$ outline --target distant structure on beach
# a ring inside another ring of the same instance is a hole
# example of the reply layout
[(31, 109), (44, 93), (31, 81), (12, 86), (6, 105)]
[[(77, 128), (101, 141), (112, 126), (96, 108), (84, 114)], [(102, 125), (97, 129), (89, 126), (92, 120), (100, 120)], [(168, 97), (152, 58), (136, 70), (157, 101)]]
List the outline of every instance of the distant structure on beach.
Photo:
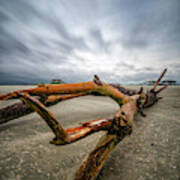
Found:
[[(178, 83), (174, 80), (165, 80), (163, 81), (162, 81), (158, 84), (161, 85), (178, 85)], [(147, 81), (143, 84), (150, 85), (152, 85), (156, 82), (154, 81)]]
[(65, 82), (60, 79), (53, 79), (51, 82), (51, 84), (64, 84)]

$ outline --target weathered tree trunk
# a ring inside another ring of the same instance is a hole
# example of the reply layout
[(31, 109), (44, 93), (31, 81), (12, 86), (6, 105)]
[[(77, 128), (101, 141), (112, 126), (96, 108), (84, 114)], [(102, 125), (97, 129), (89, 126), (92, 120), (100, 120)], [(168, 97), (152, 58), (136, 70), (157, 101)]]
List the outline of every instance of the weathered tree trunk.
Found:
[(35, 111), (33, 110), (35, 109), (33, 109), (26, 104), (22, 102), (18, 102), (20, 103), (16, 103), (14, 104), (0, 109), (0, 124), (6, 123), (17, 118), (19, 118), (25, 115), (27, 115)]
[[(166, 68), (157, 81), (152, 89), (145, 94), (142, 87), (138, 92), (134, 91), (129, 95), (124, 93), (130, 93), (130, 90), (123, 89), (123, 93), (118, 90), (118, 88), (122, 89), (118, 86), (114, 87), (101, 81), (96, 75), (93, 81), (89, 82), (72, 84), (61, 85), (55, 86), (49, 85), (27, 90), (16, 91), (11, 93), (0, 96), (0, 100), (4, 100), (14, 98), (19, 98), (27, 105), (35, 111), (42, 117), (54, 134), (55, 138), (51, 142), (52, 144), (59, 145), (63, 145), (71, 143), (83, 138), (92, 133), (97, 132), (102, 130), (108, 132), (100, 140), (96, 147), (89, 155), (83, 164), (77, 172), (75, 176), (75, 180), (92, 180), (96, 178), (105, 162), (109, 154), (122, 139), (126, 136), (131, 134), (133, 125), (134, 117), (138, 111), (144, 116), (143, 109), (144, 108), (154, 105), (160, 98), (156, 96), (164, 89), (168, 86), (165, 86), (157, 90), (155, 89), (166, 72)], [(98, 119), (84, 123), (78, 127), (68, 129), (64, 129), (51, 112), (49, 112), (45, 105), (40, 100), (30, 95), (39, 95), (43, 97), (48, 95), (49, 101), (47, 99), (43, 102), (53, 102), (59, 98), (59, 100), (72, 98), (84, 95), (93, 94), (91, 93), (110, 97), (117, 102), (120, 108), (118, 112), (113, 116), (106, 118), (102, 119)], [(61, 98), (60, 96), (57, 98), (56, 94), (61, 94)], [(68, 95), (62, 95), (63, 94), (70, 94)]]

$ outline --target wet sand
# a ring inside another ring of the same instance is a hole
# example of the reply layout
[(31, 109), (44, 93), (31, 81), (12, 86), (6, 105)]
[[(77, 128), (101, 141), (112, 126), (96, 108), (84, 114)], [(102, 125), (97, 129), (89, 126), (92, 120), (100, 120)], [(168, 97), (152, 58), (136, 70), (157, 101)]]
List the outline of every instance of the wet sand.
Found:
[[(134, 128), (132, 135), (124, 139), (115, 149), (110, 155), (103, 168), (98, 179), (103, 180), (180, 180), (180, 87), (176, 86), (171, 86), (162, 93), (163, 99), (151, 108), (145, 110), (146, 118), (137, 115), (135, 119)], [(88, 154), (96, 144), (99, 138), (104, 132), (97, 133), (89, 136), (86, 138), (72, 144), (63, 146), (55, 146), (48, 143), (53, 138), (53, 134), (43, 120), (35, 113), (33, 113), (0, 126), (0, 180), (44, 180), (48, 179), (55, 180), (73, 180), (74, 174)], [(118, 110), (118, 105), (108, 97), (102, 97), (86, 96), (62, 102), (49, 108), (55, 115), (59, 122), (66, 128), (72, 127), (81, 122), (85, 122), (93, 119), (106, 117), (112, 114)], [(17, 89), (31, 88), (28, 86), (0, 86), (0, 94)], [(17, 100), (0, 102), (0, 107), (16, 102)], [(130, 87), (136, 89), (138, 87)]]

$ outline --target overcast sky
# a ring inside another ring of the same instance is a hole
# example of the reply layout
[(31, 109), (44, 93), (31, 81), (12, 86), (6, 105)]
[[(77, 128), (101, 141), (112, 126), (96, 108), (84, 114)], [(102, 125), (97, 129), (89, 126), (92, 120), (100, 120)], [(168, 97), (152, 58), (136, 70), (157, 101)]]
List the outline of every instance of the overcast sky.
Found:
[(107, 82), (130, 83), (135, 83), (143, 81), (156, 79), (162, 70), (167, 67), (168, 71), (166, 79), (180, 80), (180, 0), (0, 0), (0, 84), (30, 83), (47, 82), (55, 78), (60, 78), (67, 82), (73, 82), (88, 81), (92, 79), (94, 74), (99, 75), (101, 79)]

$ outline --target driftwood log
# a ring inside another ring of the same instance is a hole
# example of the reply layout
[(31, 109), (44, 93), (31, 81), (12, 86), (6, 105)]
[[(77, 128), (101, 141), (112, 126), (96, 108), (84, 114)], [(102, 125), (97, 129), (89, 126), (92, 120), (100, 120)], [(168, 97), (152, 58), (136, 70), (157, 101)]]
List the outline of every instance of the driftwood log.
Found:
[[(34, 112), (34, 109), (29, 106), (29, 105), (24, 103), (21, 101), (0, 109), (0, 124), (3, 124), (13, 120), (29, 114)], [(37, 96), (36, 98), (47, 107), (54, 105), (62, 101), (63, 101), (74, 98), (87, 95), (86, 93), (77, 93), (77, 94), (59, 95), (41, 96)], [(116, 88), (122, 93), (129, 96), (135, 95), (139, 92), (135, 90), (128, 89), (118, 84), (109, 84), (112, 86)], [(91, 93), (91, 95), (95, 95), (97, 96), (100, 94), (96, 93)]]
[[(16, 119), (34, 112), (34, 109), (29, 106), (29, 105), (22, 102), (18, 102), (0, 109), (0, 124), (3, 124), (15, 119)], [(62, 101), (63, 101), (77, 97), (88, 95), (85, 93), (77, 93), (77, 94), (59, 95), (41, 96), (37, 96), (36, 98), (47, 107), (54, 105)], [(138, 93), (137, 91), (128, 89), (118, 84), (109, 84), (112, 86), (118, 89), (118, 90), (126, 95), (130, 96), (134, 95)], [(91, 93), (91, 95), (95, 95), (97, 96), (100, 94), (96, 93)]]
[[(106, 131), (106, 134), (102, 137), (100, 139), (94, 150), (93, 149), (87, 158), (76, 173), (75, 180), (85, 180), (96, 179), (109, 154), (122, 139), (126, 136), (132, 134), (133, 121), (135, 114), (139, 112), (141, 115), (146, 116), (143, 112), (143, 108), (149, 107), (156, 103), (160, 99), (157, 95), (168, 86), (164, 86), (156, 91), (158, 85), (167, 70), (165, 69), (150, 91), (144, 92), (143, 87), (138, 91), (129, 91), (119, 86), (115, 86), (107, 84), (101, 81), (98, 76), (95, 75), (93, 81), (81, 83), (71, 84), (53, 85), (49, 85), (41, 86), (36, 88), (25, 90), (16, 91), (0, 96), (0, 100), (5, 100), (17, 98), (20, 98), (25, 106), (36, 112), (43, 118), (54, 134), (55, 136), (51, 143), (57, 145), (63, 145), (72, 143), (83, 138), (92, 133), (100, 131)], [(79, 126), (74, 128), (64, 129), (51, 112), (50, 113), (45, 105), (51, 104), (55, 99), (58, 101), (80, 96), (86, 95), (93, 94), (106, 96), (110, 97), (117, 102), (120, 108), (115, 114), (107, 118), (94, 120), (84, 123)], [(41, 97), (45, 97), (44, 99)]]

